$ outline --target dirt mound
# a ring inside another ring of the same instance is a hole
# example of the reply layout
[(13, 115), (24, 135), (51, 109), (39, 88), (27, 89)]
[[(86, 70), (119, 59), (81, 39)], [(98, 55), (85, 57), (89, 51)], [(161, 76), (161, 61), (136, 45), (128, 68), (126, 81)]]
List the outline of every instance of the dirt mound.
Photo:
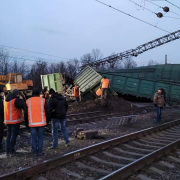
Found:
[(136, 107), (135, 107), (129, 102), (120, 97), (116, 96), (113, 96), (105, 100), (98, 99), (84, 102), (75, 103), (69, 104), (69, 107), (68, 114), (75, 113), (79, 113), (95, 111), (113, 112), (117, 112), (115, 113), (121, 112), (125, 112), (129, 111), (136, 110)]

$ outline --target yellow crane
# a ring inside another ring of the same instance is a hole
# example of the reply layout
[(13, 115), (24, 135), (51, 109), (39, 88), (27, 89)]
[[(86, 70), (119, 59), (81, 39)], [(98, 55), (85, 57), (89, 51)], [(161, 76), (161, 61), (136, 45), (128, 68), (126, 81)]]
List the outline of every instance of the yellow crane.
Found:
[(23, 80), (22, 75), (23, 74), (17, 73), (10, 73), (6, 75), (0, 75), (0, 85), (4, 86), (3, 87), (4, 92), (7, 93), (13, 90), (14, 89), (18, 89), (23, 95), (27, 97), (32, 95), (32, 93), (33, 81), (31, 80)]

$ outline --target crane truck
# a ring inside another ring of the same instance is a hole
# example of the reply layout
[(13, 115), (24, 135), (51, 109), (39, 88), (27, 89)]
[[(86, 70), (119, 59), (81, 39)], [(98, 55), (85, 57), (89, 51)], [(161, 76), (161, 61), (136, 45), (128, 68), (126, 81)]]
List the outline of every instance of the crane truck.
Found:
[(24, 98), (28, 98), (28, 97), (32, 96), (33, 81), (31, 80), (23, 80), (22, 75), (23, 74), (17, 73), (9, 73), (6, 75), (0, 75), (0, 84), (2, 89), (4, 90), (5, 94), (7, 94), (12, 91), (12, 90), (17, 89), (20, 91), (21, 95), (23, 95)]

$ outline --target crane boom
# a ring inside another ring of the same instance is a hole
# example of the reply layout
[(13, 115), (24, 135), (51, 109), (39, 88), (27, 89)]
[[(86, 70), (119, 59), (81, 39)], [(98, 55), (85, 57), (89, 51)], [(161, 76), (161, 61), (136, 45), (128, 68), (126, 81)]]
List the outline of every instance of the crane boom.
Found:
[(92, 67), (97, 67), (104, 64), (109, 63), (111, 64), (117, 61), (118, 60), (122, 60), (129, 57), (133, 56), (137, 57), (140, 54), (149, 50), (157, 47), (167, 43), (175, 40), (180, 38), (180, 30), (173, 32), (169, 34), (154, 40), (139, 46), (134, 49), (129, 50), (124, 52), (113, 55), (107, 57), (96, 61), (88, 64), (83, 65), (82, 67), (88, 65)]

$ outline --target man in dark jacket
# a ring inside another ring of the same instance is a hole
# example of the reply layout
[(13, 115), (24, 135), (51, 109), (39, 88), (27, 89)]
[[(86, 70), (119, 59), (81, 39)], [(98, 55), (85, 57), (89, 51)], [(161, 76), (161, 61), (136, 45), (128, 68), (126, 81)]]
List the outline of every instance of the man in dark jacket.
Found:
[(2, 145), (3, 135), (3, 130), (4, 128), (3, 129), (4, 125), (4, 106), (3, 102), (4, 98), (4, 93), (1, 89), (0, 91), (0, 151), (2, 149)]
[(53, 142), (52, 147), (51, 145), (50, 149), (54, 149), (58, 148), (58, 129), (60, 123), (61, 125), (61, 131), (63, 135), (65, 143), (66, 148), (69, 144), (70, 143), (67, 130), (66, 127), (66, 114), (68, 109), (68, 105), (66, 99), (60, 94), (59, 94), (56, 92), (51, 88), (49, 91), (50, 96), (51, 96), (49, 101), (49, 105), (51, 117), (52, 126)]
[(155, 94), (153, 100), (154, 106), (156, 107), (157, 115), (157, 122), (160, 123), (161, 123), (161, 117), (162, 109), (164, 105), (165, 101), (164, 100), (164, 96), (162, 92), (162, 89), (158, 89), (158, 90)]
[[(4, 109), (5, 117), (5, 122), (7, 125), (7, 130), (6, 147), (7, 145), (6, 150), (7, 154), (13, 154), (15, 153), (15, 149), (14, 148), (16, 143), (16, 139), (19, 133), (19, 130), (20, 124), (23, 120), (22, 110), (24, 109), (25, 101), (24, 103), (23, 97), (19, 95), (19, 91), (16, 89), (14, 89), (11, 94), (10, 92), (6, 97), (4, 106), (5, 110)], [(9, 103), (10, 103), (12, 107), (12, 108), (7, 106), (5, 105)], [(17, 116), (20, 117), (18, 120), (15, 120), (13, 119)], [(9, 112), (10, 111), (17, 111), (15, 112), (10, 112), (13, 115), (9, 115)], [(9, 119), (6, 117), (10, 116)], [(15, 117), (13, 117), (14, 115)]]

